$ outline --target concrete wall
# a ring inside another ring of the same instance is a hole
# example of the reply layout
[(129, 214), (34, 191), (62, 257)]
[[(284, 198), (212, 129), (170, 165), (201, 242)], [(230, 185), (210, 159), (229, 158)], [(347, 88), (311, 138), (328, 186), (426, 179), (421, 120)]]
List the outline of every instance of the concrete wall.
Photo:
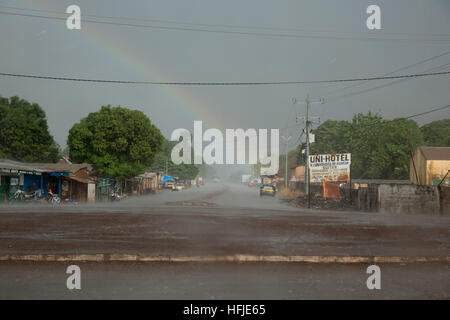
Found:
[(440, 214), (443, 215), (450, 215), (450, 187), (449, 187), (442, 186), (438, 187), (439, 192), (440, 204)]
[(379, 207), (378, 196), (378, 185), (374, 184), (369, 184), (365, 187), (364, 184), (359, 184), (357, 189), (353, 189), (351, 196), (352, 196), (352, 201), (356, 206), (357, 210), (368, 211), (378, 211)]
[(401, 185), (396, 185), (380, 184), (378, 190), (378, 204), (379, 212), (400, 213), (407, 213), (431, 214), (440, 215), (440, 202), (438, 188), (434, 186)]

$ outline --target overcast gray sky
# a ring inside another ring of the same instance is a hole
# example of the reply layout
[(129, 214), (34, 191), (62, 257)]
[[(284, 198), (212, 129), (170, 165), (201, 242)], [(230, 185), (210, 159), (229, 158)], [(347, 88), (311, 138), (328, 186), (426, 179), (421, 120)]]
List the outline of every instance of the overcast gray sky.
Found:
[[(0, 72), (117, 80), (213, 82), (293, 81), (379, 76), (437, 55), (450, 51), (450, 0), (324, 1), (208, 0), (182, 1), (54, 0), (25, 1), (0, 0), (0, 5), (27, 9), (64, 12), (70, 3), (81, 6), (83, 19), (85, 14), (167, 20), (176, 22), (108, 20), (109, 21), (160, 26), (217, 30), (301, 35), (306, 37), (279, 37), (156, 29), (114, 25), (82, 23), (82, 30), (67, 30), (65, 21), (0, 14)], [(295, 123), (295, 112), (302, 115), (305, 106), (292, 106), (291, 98), (304, 99), (306, 95), (329, 98), (388, 84), (393, 81), (377, 81), (346, 89), (350, 84), (325, 84), (245, 87), (211, 87), (80, 83), (0, 77), (0, 95), (7, 97), (15, 95), (41, 105), (46, 112), (51, 132), (59, 144), (65, 146), (69, 128), (81, 118), (107, 104), (123, 106), (143, 110), (168, 138), (176, 127), (192, 130), (193, 120), (204, 120), (205, 126), (219, 128), (280, 128)], [(312, 113), (326, 119), (350, 119), (356, 112), (379, 111), (387, 118), (411, 115), (450, 103), (450, 76), (436, 76), (410, 80), (313, 107)], [(432, 70), (450, 62), (450, 54), (396, 73), (403, 74), (450, 70), (450, 65)], [(370, 3), (381, 6), (382, 30), (367, 30), (366, 25), (366, 8)], [(450, 116), (447, 109), (414, 119), (420, 124)], [(49, 12), (15, 10), (0, 7), (0, 12), (55, 16)], [(205, 24), (209, 26), (182, 25), (182, 23)], [(293, 128), (289, 134), (296, 135), (299, 128)], [(367, 40), (368, 36), (386, 40)], [(247, 29), (243, 26), (269, 29)]]

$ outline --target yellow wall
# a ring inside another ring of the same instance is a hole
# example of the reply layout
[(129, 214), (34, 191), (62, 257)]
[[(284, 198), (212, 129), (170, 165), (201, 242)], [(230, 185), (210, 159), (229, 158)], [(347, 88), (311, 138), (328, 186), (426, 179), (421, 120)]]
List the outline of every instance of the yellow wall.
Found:
[[(428, 160), (427, 163), (427, 169), (426, 184), (431, 185), (436, 184), (440, 182), (444, 177), (447, 173), (450, 168), (450, 160)], [(450, 183), (450, 173), (442, 184), (443, 185), (449, 185)], [(435, 180), (439, 180), (440, 181), (436, 183)]]
[[(414, 183), (420, 185), (431, 185), (436, 184), (440, 182), (446, 174), (450, 167), (450, 160), (427, 160), (419, 150), (416, 150), (414, 157), (414, 164), (417, 171), (414, 171), (413, 161), (410, 162), (410, 180)], [(442, 184), (445, 185), (450, 185), (450, 173)], [(416, 172), (418, 178), (416, 180)], [(439, 182), (436, 182), (437, 179)]]

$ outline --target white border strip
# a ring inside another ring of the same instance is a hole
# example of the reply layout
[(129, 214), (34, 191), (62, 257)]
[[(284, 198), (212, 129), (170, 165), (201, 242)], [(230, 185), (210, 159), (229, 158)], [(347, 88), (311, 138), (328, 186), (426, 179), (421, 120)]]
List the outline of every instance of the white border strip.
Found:
[(309, 263), (339, 263), (343, 264), (358, 263), (401, 263), (434, 262), (450, 262), (450, 256), (419, 257), (381, 256), (285, 256), (275, 255), (271, 256), (263, 255), (254, 255), (240, 254), (224, 256), (173, 256), (142, 254), (46, 254), (7, 254), (5, 255), (0, 255), (0, 261), (24, 261), (47, 262), (68, 262), (72, 261), (87, 262), (286, 262)]

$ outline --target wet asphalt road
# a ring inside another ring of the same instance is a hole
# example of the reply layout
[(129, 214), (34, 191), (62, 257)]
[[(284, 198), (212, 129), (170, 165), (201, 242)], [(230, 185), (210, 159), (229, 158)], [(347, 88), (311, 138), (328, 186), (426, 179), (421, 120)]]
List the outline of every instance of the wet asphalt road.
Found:
[(179, 192), (166, 192), (152, 196), (128, 199), (120, 203), (110, 204), (50, 207), (37, 205), (24, 207), (4, 206), (0, 208), (0, 254), (25, 254), (29, 253), (70, 254), (120, 253), (166, 255), (223, 255), (246, 254), (269, 255), (350, 255), (371, 256), (375, 255), (394, 256), (450, 256), (450, 219), (446, 217), (419, 215), (396, 215), (354, 212), (306, 210), (291, 207), (275, 198), (268, 197), (260, 198), (257, 190), (242, 186), (215, 184)]
[[(213, 184), (174, 193), (170, 191), (146, 197), (130, 198), (119, 203), (105, 204), (50, 207), (45, 205), (0, 206), (0, 254), (56, 253), (145, 253), (157, 255), (218, 255), (241, 254), (281, 255), (450, 256), (450, 218), (425, 215), (396, 215), (354, 212), (307, 210), (291, 207), (275, 198), (259, 198), (258, 189), (228, 184)], [(65, 286), (65, 263), (38, 263), (0, 262), (0, 298), (74, 298), (233, 299), (374, 298), (449, 298), (449, 265), (444, 263), (436, 264), (388, 264), (382, 267), (384, 287), (378, 292), (368, 290), (365, 285), (365, 265), (310, 264), (217, 263), (213, 264), (177, 263), (88, 263), (82, 265), (84, 288), (79, 292), (68, 292)]]
[(368, 290), (366, 283), (368, 277), (366, 264), (347, 265), (264, 263), (247, 263), (243, 264), (227, 263), (78, 263), (81, 270), (81, 290), (68, 290), (66, 284), (68, 263), (27, 263), (18, 264), (14, 263), (0, 263), (0, 299), (427, 299), (450, 299), (450, 266), (446, 264), (381, 264), (381, 290)]

